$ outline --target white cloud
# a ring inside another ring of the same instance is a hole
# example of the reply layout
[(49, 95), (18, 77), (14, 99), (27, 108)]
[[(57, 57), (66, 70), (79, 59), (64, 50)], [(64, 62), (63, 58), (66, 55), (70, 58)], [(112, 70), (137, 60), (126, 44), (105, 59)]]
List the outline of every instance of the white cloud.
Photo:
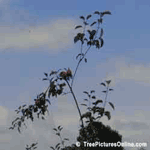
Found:
[[(23, 49), (36, 48), (46, 46), (47, 46), (52, 50), (49, 52), (57, 53), (58, 51), (59, 50), (67, 47), (68, 46), (72, 45), (73, 41), (73, 36), (71, 32), (74, 29), (75, 23), (73, 20), (65, 19), (61, 19), (45, 25), (38, 26), (34, 29), (30, 29), (26, 31), (21, 30), (16, 28), (12, 29), (8, 29), (8, 27), (0, 27), (0, 31), (4, 33), (1, 33), (0, 36), (0, 49), (2, 50), (8, 48), (14, 48), (19, 51), (22, 51)], [(30, 49), (31, 52), (34, 49)]]

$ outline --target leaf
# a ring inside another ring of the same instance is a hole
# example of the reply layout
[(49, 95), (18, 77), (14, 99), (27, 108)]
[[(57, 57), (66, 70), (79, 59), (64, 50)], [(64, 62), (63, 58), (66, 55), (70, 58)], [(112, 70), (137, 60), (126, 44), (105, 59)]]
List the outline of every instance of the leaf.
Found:
[(88, 92), (86, 91), (82, 92), (88, 94)]
[(101, 85), (106, 86), (105, 83), (101, 83)]
[(95, 91), (96, 90), (91, 90), (90, 93), (94, 93)]
[(91, 97), (94, 99), (96, 99), (96, 97), (94, 96)]
[(20, 128), (18, 126), (18, 130), (20, 134)]
[(60, 129), (60, 127), (62, 126), (58, 126), (59, 131)]
[(77, 59), (81, 54), (81, 53), (77, 55), (76, 58)]
[(91, 117), (91, 112), (88, 112), (86, 113), (81, 116), (81, 120), (84, 118)]
[(60, 133), (56, 133), (56, 135), (60, 136)]
[(104, 42), (105, 41), (101, 38), (100, 37), (101, 43), (101, 48), (103, 46)]
[(17, 109), (21, 109), (21, 105), (20, 107)]
[(80, 105), (87, 106), (86, 104), (82, 104)]
[(83, 100), (87, 101), (89, 100), (85, 99)]
[(88, 15), (86, 19), (88, 20), (92, 15)]
[(102, 11), (102, 16), (106, 14), (112, 15), (111, 14), (111, 12), (107, 10), (103, 12)]
[(94, 21), (90, 26), (92, 26), (98, 22)]
[(113, 91), (113, 89), (109, 89), (109, 91)]
[(111, 117), (110, 115), (110, 112), (109, 111), (105, 111), (105, 113), (104, 113), (108, 118), (109, 121)]
[(85, 20), (84, 16), (80, 16), (80, 20), (81, 19)]
[(92, 30), (91, 34), (93, 35), (91, 36), (94, 36), (96, 32), (96, 30)]
[(64, 138), (64, 140), (68, 140), (69, 142), (69, 139), (68, 138)]
[(87, 64), (87, 59), (86, 58), (84, 59)]
[(103, 91), (101, 92), (106, 93), (108, 91)]
[(75, 44), (79, 39), (79, 37), (77, 36), (75, 36), (74, 41)]
[(97, 105), (98, 103), (102, 103), (104, 101), (100, 100), (98, 100), (92, 104)]
[(23, 107), (27, 106), (26, 105), (26, 104), (22, 106)]
[(46, 73), (44, 73), (47, 78), (48, 74)]
[(99, 11), (95, 11), (94, 14), (98, 14), (99, 16), (100, 12)]
[(109, 103), (113, 109), (115, 109), (113, 104), (110, 102)]
[(54, 150), (55, 150), (54, 147), (49, 147)]
[(47, 78), (43, 78), (43, 80), (49, 80)]
[(76, 29), (81, 28), (83, 26), (79, 25), (74, 28)]
[(61, 144), (59, 143), (54, 147), (56, 148)]
[(55, 129), (54, 127), (53, 130), (57, 131), (56, 127)]
[(108, 80), (105, 82), (109, 85), (111, 81), (112, 80)]
[(103, 29), (101, 28), (100, 38), (101, 37), (102, 37), (104, 33)]

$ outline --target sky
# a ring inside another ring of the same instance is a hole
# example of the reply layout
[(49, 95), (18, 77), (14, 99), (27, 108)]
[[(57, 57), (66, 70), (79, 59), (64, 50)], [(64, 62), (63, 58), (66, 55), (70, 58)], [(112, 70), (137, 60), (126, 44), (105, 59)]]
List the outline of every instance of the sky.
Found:
[[(33, 123), (27, 119), (28, 129), (22, 128), (22, 134), (19, 134), (17, 130), (8, 130), (12, 122), (17, 116), (14, 111), (21, 105), (26, 104), (33, 104), (36, 96), (45, 90), (48, 86), (48, 82), (42, 81), (45, 72), (49, 73), (53, 70), (68, 68), (74, 71), (78, 62), (75, 58), (80, 51), (80, 43), (74, 44), (73, 39), (77, 32), (74, 28), (77, 24), (81, 26), (82, 22), (79, 16), (93, 14), (96, 10), (101, 11), (110, 10), (112, 15), (104, 16), (104, 20), (102, 26), (104, 30), (104, 46), (99, 50), (92, 48), (87, 54), (87, 63), (82, 62), (78, 70), (74, 83), (73, 89), (77, 97), (79, 104), (83, 103), (83, 99), (87, 96), (82, 92), (95, 89), (97, 97), (105, 99), (101, 91), (105, 88), (98, 84), (107, 80), (111, 80), (111, 87), (115, 90), (108, 95), (108, 101), (111, 101), (115, 106), (114, 112), (109, 105), (106, 105), (106, 109), (111, 112), (111, 121), (103, 116), (102, 121), (105, 125), (109, 125), (116, 130), (122, 135), (123, 141), (130, 142), (147, 142), (146, 150), (150, 148), (150, 121), (149, 117), (150, 111), (150, 68), (149, 53), (150, 25), (149, 17), (150, 11), (150, 1), (146, 0), (112, 0), (107, 0), (103, 1), (97, 0), (90, 1), (84, 0), (80, 1), (58, 0), (53, 1), (17, 0), (0, 0), (0, 67), (1, 71), (0, 78), (0, 146), (0, 150), (23, 150), (27, 144), (29, 145), (38, 140), (38, 149), (48, 150), (50, 146), (54, 146), (60, 141), (52, 129), (60, 125), (63, 125), (62, 136), (71, 140), (65, 145), (70, 145), (76, 142), (76, 138), (78, 134), (79, 126), (79, 116), (72, 95), (62, 96), (50, 100), (52, 104), (49, 107), (50, 114), (46, 116), (46, 121), (36, 119)], [(87, 110), (80, 105), (82, 114)], [(137, 148), (125, 147), (128, 150), (137, 150)]]

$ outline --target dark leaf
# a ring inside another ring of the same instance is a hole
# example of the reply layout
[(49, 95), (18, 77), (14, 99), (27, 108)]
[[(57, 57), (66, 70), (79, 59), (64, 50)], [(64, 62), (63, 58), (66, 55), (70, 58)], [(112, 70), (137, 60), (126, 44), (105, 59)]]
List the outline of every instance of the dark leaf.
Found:
[(18, 126), (18, 130), (20, 134), (20, 128)]
[(75, 44), (79, 39), (79, 37), (77, 36), (75, 36), (74, 41)]
[(60, 146), (58, 146), (57, 150), (61, 149), (60, 148)]
[(87, 123), (91, 121), (85, 121)]
[(69, 142), (69, 139), (68, 138), (64, 138), (64, 140), (68, 140)]
[(91, 45), (91, 41), (89, 41), (88, 40), (87, 45)]
[(88, 112), (86, 113), (81, 116), (81, 121), (84, 117), (85, 118), (91, 117), (91, 112)]
[(49, 80), (47, 78), (43, 78), (43, 80)]
[(92, 30), (91, 34), (93, 35), (91, 36), (94, 36), (96, 32), (96, 30)]
[(17, 109), (21, 109), (21, 105), (20, 107)]
[(92, 15), (88, 15), (86, 19), (88, 20)]
[(100, 12), (99, 11), (95, 11), (94, 14), (98, 14), (99, 16)]
[(82, 92), (88, 94), (88, 92), (86, 91)]
[(106, 93), (108, 91), (103, 91), (101, 92)]
[(100, 100), (98, 100), (92, 104), (97, 105), (98, 103), (102, 103), (104, 101)]
[(87, 64), (87, 59), (86, 58), (84, 59)]
[(60, 136), (60, 133), (56, 133), (56, 135)]
[(113, 89), (109, 89), (109, 91), (113, 91)]
[(112, 80), (108, 80), (105, 82), (109, 85), (111, 81)]
[(79, 25), (74, 28), (76, 29), (81, 28), (83, 26)]
[(109, 103), (113, 109), (115, 109), (113, 104), (110, 102)]
[(58, 128), (59, 130), (61, 126), (58, 126)]
[(96, 99), (96, 97), (94, 96), (92, 96), (92, 99)]
[(86, 108), (90, 111), (93, 109), (90, 107)]
[(90, 26), (92, 26), (98, 22), (94, 21)]
[(104, 33), (102, 27), (101, 30), (100, 37), (102, 37)]
[(46, 120), (45, 119), (42, 115), (41, 119), (42, 117), (42, 120)]
[(103, 12), (102, 11), (102, 16), (106, 14), (112, 15), (111, 14), (111, 12), (107, 10)]
[(44, 73), (47, 78), (48, 74), (46, 73)]
[(110, 115), (110, 112), (109, 111), (105, 111), (105, 114), (108, 118), (109, 121), (111, 117)]
[(76, 58), (77, 59), (81, 54), (81, 53), (77, 55)]
[(87, 38), (84, 38), (84, 40), (88, 41)]
[(55, 150), (54, 147), (49, 147), (54, 150)]
[(85, 99), (83, 100), (87, 101), (89, 100)]
[(101, 83), (101, 85), (106, 86), (105, 83)]
[(54, 127), (53, 130), (57, 131), (56, 127), (55, 129)]
[(59, 143), (54, 147), (56, 148), (61, 144)]
[(80, 16), (80, 20), (81, 19), (85, 20), (84, 16)]
[(96, 91), (94, 90), (89, 91), (92, 93), (93, 93)]
[(87, 106), (86, 104), (82, 104), (80, 105)]
[(103, 46), (104, 42), (105, 41), (101, 38), (100, 37), (101, 43), (101, 48)]
[(34, 149), (38, 148), (36, 147), (32, 148)]

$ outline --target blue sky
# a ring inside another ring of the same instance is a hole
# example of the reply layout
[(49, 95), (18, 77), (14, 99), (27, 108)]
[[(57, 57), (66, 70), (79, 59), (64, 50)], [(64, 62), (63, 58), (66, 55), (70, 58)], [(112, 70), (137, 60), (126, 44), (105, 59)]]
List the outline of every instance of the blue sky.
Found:
[[(74, 90), (78, 97), (80, 104), (85, 96), (82, 92), (85, 90), (95, 89), (98, 97), (104, 97), (101, 92), (104, 88), (97, 84), (109, 79), (113, 80), (111, 86), (115, 89), (108, 97), (109, 101), (113, 101), (117, 109), (113, 112), (109, 106), (106, 107), (111, 111), (112, 118), (109, 122), (106, 118), (102, 119), (104, 123), (109, 125), (118, 131), (123, 136), (123, 140), (128, 142), (132, 141), (145, 142), (150, 142), (150, 122), (149, 117), (150, 97), (149, 93), (150, 89), (150, 70), (149, 53), (150, 23), (149, 19), (150, 9), (150, 2), (147, 0), (142, 1), (138, 0), (113, 0), (97, 1), (99, 0), (87, 1), (71, 1), (67, 0), (61, 1), (56, 0), (54, 1), (28, 1), (16, 0), (12, 1), (4, 0), (0, 0), (0, 8), (1, 12), (0, 17), (0, 67), (1, 71), (0, 86), (0, 92), (0, 144), (3, 149), (24, 149), (25, 145), (33, 142), (37, 140), (40, 141), (38, 149), (42, 148), (44, 141), (47, 146), (56, 145), (59, 139), (49, 140), (49, 137), (54, 137), (52, 130), (53, 125), (64, 125), (64, 135), (69, 136), (73, 143), (75, 140), (79, 123), (78, 113), (71, 95), (67, 97), (58, 97), (58, 99), (51, 100), (53, 106), (50, 106), (51, 114), (46, 123), (38, 121), (34, 124), (29, 123), (30, 127), (21, 135), (14, 131), (5, 130), (6, 126), (9, 127), (15, 115), (14, 110), (24, 103), (31, 104), (36, 96), (44, 90), (49, 84), (41, 80), (44, 76), (43, 72), (49, 72), (54, 69), (69, 68), (74, 71), (77, 64), (76, 56), (80, 51), (80, 43), (73, 44), (73, 38), (77, 32), (74, 30), (75, 26), (82, 23), (78, 16), (87, 16), (97, 10), (101, 11), (110, 10), (112, 15), (104, 16), (104, 21), (102, 26), (104, 30), (104, 44), (103, 48), (99, 50), (92, 48), (87, 55), (88, 64), (82, 63), (79, 68), (74, 84)], [(20, 139), (20, 145), (14, 144)], [(83, 113), (86, 110), (81, 108)], [(45, 146), (45, 150), (50, 149)], [(134, 126), (138, 125), (138, 129)]]

